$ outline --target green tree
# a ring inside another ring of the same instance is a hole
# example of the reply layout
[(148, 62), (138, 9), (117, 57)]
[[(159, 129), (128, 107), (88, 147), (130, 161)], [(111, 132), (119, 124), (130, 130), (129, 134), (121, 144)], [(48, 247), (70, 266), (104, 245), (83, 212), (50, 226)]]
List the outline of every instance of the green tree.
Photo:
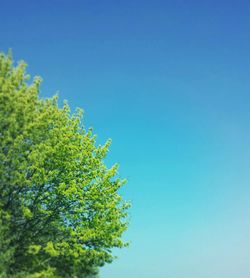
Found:
[(104, 161), (110, 145), (110, 139), (106, 144), (96, 146), (96, 138), (91, 129), (86, 130), (81, 124), (82, 112), (79, 108), (73, 116), (66, 101), (61, 109), (58, 105), (56, 97), (45, 99), (39, 98), (39, 89), (41, 80), (38, 76), (30, 82), (29, 77), (26, 73), (26, 63), (20, 62), (14, 67), (11, 55), (0, 54), (0, 261), (0, 277), (95, 277), (99, 267), (113, 261), (112, 247), (122, 248), (127, 244), (120, 238), (127, 227), (127, 209), (130, 205), (122, 199), (118, 192), (124, 181), (119, 178), (116, 165), (110, 168), (105, 165)]

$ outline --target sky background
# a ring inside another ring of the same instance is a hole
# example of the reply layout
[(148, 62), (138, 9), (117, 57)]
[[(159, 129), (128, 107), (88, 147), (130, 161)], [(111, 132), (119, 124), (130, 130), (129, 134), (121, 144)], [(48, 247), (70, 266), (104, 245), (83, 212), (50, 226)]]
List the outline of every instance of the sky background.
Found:
[(48, 97), (59, 91), (60, 99), (67, 99), (72, 108), (81, 107), (85, 110), (84, 123), (87, 127), (93, 126), (100, 144), (109, 138), (113, 140), (109, 155), (108, 163), (119, 162), (121, 176), (128, 179), (128, 184), (122, 189), (122, 195), (134, 205), (130, 210), (130, 226), (124, 237), (132, 243), (129, 248), (115, 252), (120, 258), (101, 270), (101, 278), (202, 278), (250, 278), (250, 170), (250, 51), (250, 1), (197, 1), (193, 0), (155, 1), (111, 1), (81, 0), (6, 1), (0, 0), (0, 50), (5, 52), (11, 47), (16, 61), (23, 59), (29, 64), (28, 71), (32, 76), (41, 75), (44, 80), (41, 89), (41, 96)]

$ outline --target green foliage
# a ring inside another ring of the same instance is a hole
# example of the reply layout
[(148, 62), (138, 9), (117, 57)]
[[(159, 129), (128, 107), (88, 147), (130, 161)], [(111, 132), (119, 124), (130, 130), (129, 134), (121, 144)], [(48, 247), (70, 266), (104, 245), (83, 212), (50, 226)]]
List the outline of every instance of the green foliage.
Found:
[(104, 146), (96, 146), (95, 137), (90, 130), (85, 130), (81, 124), (82, 113), (80, 109), (72, 116), (69, 107), (65, 102), (62, 108), (58, 107), (57, 98), (43, 99), (39, 98), (39, 88), (41, 79), (37, 77), (30, 83), (25, 70), (27, 66), (22, 61), (15, 67), (12, 60), (11, 55), (0, 54), (0, 273), (0, 277), (28, 277), (32, 278), (53, 277), (96, 277), (99, 267), (113, 260), (111, 249), (115, 247), (123, 247), (127, 244), (120, 239), (127, 226), (126, 220), (128, 204), (124, 202), (118, 192), (124, 181), (117, 177), (117, 164), (110, 168), (105, 165), (103, 160), (106, 156), (110, 143), (110, 139)]

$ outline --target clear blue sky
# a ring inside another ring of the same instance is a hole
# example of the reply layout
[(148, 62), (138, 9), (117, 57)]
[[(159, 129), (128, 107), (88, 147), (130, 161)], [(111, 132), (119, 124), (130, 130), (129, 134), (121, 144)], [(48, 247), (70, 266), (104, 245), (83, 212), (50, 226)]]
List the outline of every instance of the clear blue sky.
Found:
[(38, 74), (44, 78), (41, 96), (50, 96), (59, 90), (61, 99), (67, 99), (72, 108), (83, 107), (85, 111), (85, 124), (93, 127), (101, 143), (111, 136), (113, 140), (108, 162), (120, 162), (120, 174), (129, 180), (122, 193), (125, 198), (132, 201), (133, 206), (130, 212), (131, 224), (125, 236), (132, 243), (128, 249), (117, 252), (119, 259), (101, 271), (102, 278), (202, 278), (249, 278), (250, 272), (250, 111), (250, 1), (192, 1), (188, 0), (162, 1), (111, 1), (81, 0), (7, 1), (1, 0), (0, 5), (0, 50), (5, 51), (12, 47), (15, 60), (24, 59), (29, 65), (28, 71), (33, 75)]

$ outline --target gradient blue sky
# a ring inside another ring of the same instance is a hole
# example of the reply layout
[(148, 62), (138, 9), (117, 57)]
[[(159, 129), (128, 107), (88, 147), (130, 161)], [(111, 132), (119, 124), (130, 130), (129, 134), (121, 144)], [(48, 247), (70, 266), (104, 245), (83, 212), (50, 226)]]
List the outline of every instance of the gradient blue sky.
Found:
[(5, 52), (11, 47), (16, 60), (24, 59), (29, 65), (28, 71), (33, 75), (41, 75), (44, 80), (41, 90), (41, 96), (50, 96), (59, 90), (61, 99), (67, 99), (72, 108), (83, 107), (85, 111), (85, 125), (93, 127), (100, 143), (111, 137), (113, 142), (109, 156), (109, 163), (120, 162), (120, 174), (130, 180), (121, 193), (125, 198), (132, 201), (133, 206), (130, 211), (131, 225), (125, 237), (132, 242), (130, 248), (117, 252), (119, 259), (101, 271), (101, 278), (159, 278), (250, 278), (250, 272), (250, 147), (250, 5), (250, 1), (192, 1), (188, 0), (162, 1), (111, 1), (81, 0), (8, 1), (0, 0), (0, 50)]

